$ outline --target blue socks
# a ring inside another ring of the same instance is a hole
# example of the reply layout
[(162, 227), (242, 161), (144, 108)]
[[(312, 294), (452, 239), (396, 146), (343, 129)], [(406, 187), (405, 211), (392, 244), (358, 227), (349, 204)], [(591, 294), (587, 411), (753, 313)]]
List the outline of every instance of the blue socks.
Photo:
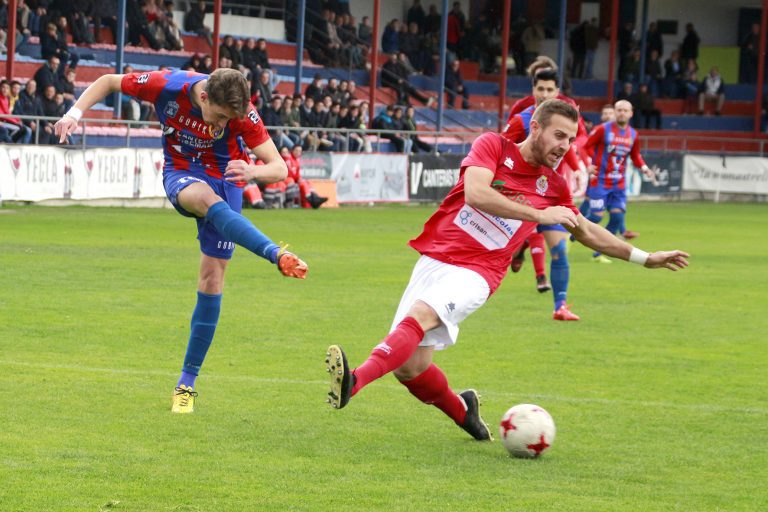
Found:
[(194, 387), (195, 379), (199, 373), (201, 367), (214, 336), (220, 312), (222, 294), (210, 295), (197, 291), (198, 300), (191, 319), (191, 330), (181, 376), (177, 386), (184, 385)]
[(609, 221), (606, 227), (607, 230), (613, 234), (622, 233), (626, 230), (623, 228), (624, 224), (625, 212), (611, 212), (610, 214)]
[(554, 298), (554, 306), (556, 311), (564, 304), (566, 303), (567, 291), (569, 280), (569, 264), (566, 249), (566, 241), (562, 239), (559, 243), (550, 249), (551, 260), (550, 273), (550, 277)]
[(232, 210), (225, 201), (220, 201), (209, 208), (205, 218), (206, 222), (210, 222), (223, 236), (241, 246), (273, 263), (277, 263), (277, 256), (279, 252), (279, 247), (260, 231), (246, 218)]

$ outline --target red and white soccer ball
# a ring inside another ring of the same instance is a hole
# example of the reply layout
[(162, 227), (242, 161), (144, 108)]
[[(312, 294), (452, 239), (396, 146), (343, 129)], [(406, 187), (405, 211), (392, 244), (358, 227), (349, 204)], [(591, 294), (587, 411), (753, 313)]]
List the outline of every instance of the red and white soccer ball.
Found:
[(550, 414), (544, 408), (531, 404), (518, 404), (509, 409), (502, 417), (499, 430), (502, 443), (512, 456), (523, 458), (537, 458), (550, 448), (554, 440), (556, 431), (554, 422)]

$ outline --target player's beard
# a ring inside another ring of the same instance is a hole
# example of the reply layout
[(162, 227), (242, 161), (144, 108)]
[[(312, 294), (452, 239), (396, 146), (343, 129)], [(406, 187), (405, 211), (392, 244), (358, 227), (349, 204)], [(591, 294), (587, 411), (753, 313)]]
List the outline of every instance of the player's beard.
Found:
[(541, 133), (539, 133), (533, 138), (533, 142), (531, 150), (537, 165), (549, 167), (555, 167), (562, 155), (557, 156), (557, 161), (553, 163), (549, 161), (548, 157), (551, 151), (548, 151), (541, 139)]

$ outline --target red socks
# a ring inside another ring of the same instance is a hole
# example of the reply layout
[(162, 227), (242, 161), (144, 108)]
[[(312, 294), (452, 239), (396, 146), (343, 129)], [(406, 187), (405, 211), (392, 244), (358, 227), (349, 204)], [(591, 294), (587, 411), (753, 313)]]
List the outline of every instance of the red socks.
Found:
[(424, 331), (416, 320), (411, 317), (406, 317), (397, 326), (382, 342), (375, 347), (367, 360), (353, 371), (356, 381), (352, 390), (352, 396), (369, 383), (398, 368), (402, 365), (413, 355), (424, 336)]
[(461, 425), (464, 421), (466, 414), (465, 404), (449, 386), (446, 378), (441, 369), (432, 363), (424, 372), (412, 380), (401, 382), (416, 397), (424, 403), (433, 405), (441, 410), (458, 424)]
[(545, 241), (543, 234), (539, 233), (533, 233), (528, 239), (532, 260), (536, 276), (544, 275), (546, 262)]

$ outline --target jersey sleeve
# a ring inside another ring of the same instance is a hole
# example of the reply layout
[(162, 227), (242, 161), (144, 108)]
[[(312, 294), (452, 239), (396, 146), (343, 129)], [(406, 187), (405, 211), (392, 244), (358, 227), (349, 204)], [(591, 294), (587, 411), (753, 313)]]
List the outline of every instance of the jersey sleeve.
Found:
[(510, 122), (507, 126), (507, 128), (503, 134), (504, 138), (511, 141), (515, 143), (519, 143), (525, 140), (527, 135), (526, 134), (522, 119), (519, 115), (516, 115)]
[(488, 169), (495, 173), (498, 165), (497, 165), (502, 152), (502, 138), (498, 134), (491, 132), (486, 132), (475, 140), (468, 155), (461, 161), (461, 169), (472, 166), (476, 166)]
[(141, 73), (140, 72), (125, 74), (121, 81), (121, 90), (124, 94), (146, 101), (155, 102), (165, 86), (167, 82), (168, 71), (154, 71)]
[(630, 152), (630, 157), (635, 167), (639, 169), (646, 165), (646, 163), (642, 157), (640, 153), (640, 149), (639, 136), (637, 136), (634, 141), (633, 145)]
[(605, 128), (604, 125), (599, 125), (593, 129), (583, 147), (583, 151), (586, 157), (590, 159), (594, 159), (595, 148), (604, 138), (604, 132)]
[(250, 103), (246, 116), (242, 119), (232, 121), (235, 125), (235, 133), (239, 134), (248, 148), (254, 148), (271, 139), (254, 105)]

